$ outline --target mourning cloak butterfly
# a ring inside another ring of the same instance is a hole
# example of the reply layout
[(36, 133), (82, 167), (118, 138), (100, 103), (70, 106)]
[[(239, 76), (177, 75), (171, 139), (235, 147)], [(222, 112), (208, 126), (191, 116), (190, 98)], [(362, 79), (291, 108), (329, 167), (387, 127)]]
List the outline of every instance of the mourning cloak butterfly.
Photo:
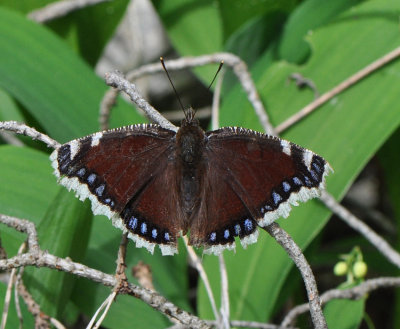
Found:
[(258, 235), (257, 225), (265, 228), (279, 217), (288, 217), (291, 207), (319, 195), (319, 191), (324, 187), (325, 177), (331, 169), (329, 165), (322, 157), (308, 150), (282, 139), (239, 127), (228, 127), (206, 132), (201, 129), (192, 109), (188, 109), (177, 133), (153, 124), (133, 125), (96, 133), (64, 144), (52, 153), (50, 159), (61, 184), (75, 191), (80, 200), (91, 199), (93, 214), (102, 214), (111, 219), (114, 226), (119, 228), (135, 241), (137, 247), (146, 247), (152, 254), (157, 243), (160, 247), (163, 255), (177, 254), (177, 238), (190, 232), (189, 245), (204, 246), (206, 252), (218, 254), (224, 249), (235, 249), (235, 237), (239, 237), (243, 246), (256, 242)]

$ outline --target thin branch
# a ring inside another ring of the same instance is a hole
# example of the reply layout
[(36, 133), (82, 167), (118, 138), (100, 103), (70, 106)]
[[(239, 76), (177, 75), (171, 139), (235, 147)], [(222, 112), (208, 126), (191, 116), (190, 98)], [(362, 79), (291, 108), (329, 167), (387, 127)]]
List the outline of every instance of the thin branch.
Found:
[(19, 134), (31, 137), (34, 140), (38, 140), (43, 142), (49, 147), (50, 147), (54, 149), (59, 147), (60, 145), (58, 142), (52, 139), (48, 136), (39, 132), (33, 128), (26, 125), (22, 123), (19, 123), (15, 121), (0, 121), (0, 130), (9, 131)]
[[(183, 57), (178, 59), (165, 61), (165, 65), (168, 66), (169, 71), (185, 69), (186, 68), (202, 66), (215, 63), (216, 64), (224, 60), (224, 65), (232, 68), (234, 73), (237, 77), (247, 95), (248, 99), (254, 108), (259, 119), (266, 132), (270, 134), (274, 134), (274, 129), (269, 120), (268, 116), (262, 103), (253, 81), (248, 71), (247, 66), (239, 57), (230, 53), (216, 53), (212, 54), (195, 57)], [(151, 64), (145, 65), (127, 74), (127, 80), (131, 81), (144, 75), (151, 74), (162, 71), (162, 67), (158, 62)], [(107, 101), (110, 102), (109, 98)]]
[(320, 300), (314, 276), (312, 271), (308, 263), (300, 249), (289, 235), (276, 223), (272, 223), (272, 224), (264, 228), (285, 250), (298, 268), (302, 276), (307, 292), (310, 308), (311, 317), (315, 328), (320, 329), (327, 328), (327, 324), (322, 312)]
[(1, 214), (0, 215), (0, 223), (2, 223), (17, 230), (17, 231), (25, 233), (28, 235), (28, 247), (31, 251), (35, 252), (39, 251), (39, 247), (38, 242), (36, 229), (34, 224), (31, 222), (27, 220), (21, 219), (14, 217)]
[(44, 23), (66, 15), (74, 11), (80, 10), (80, 9), (98, 4), (104, 2), (108, 2), (112, 0), (63, 0), (65, 1), (60, 1), (52, 3), (42, 8), (35, 10), (28, 14), (29, 18), (39, 23)]
[(175, 126), (167, 120), (153, 107), (141, 96), (137, 89), (135, 85), (126, 80), (118, 71), (113, 73), (106, 73), (105, 78), (108, 85), (123, 91), (127, 94), (136, 105), (146, 113), (150, 120), (157, 123), (164, 128), (172, 130), (177, 131), (177, 127)]
[(19, 147), (25, 146), (25, 144), (19, 139), (12, 134), (5, 131), (3, 132), (4, 131), (0, 132), (0, 137), (8, 144), (13, 145)]
[(17, 269), (13, 268), (10, 275), (4, 300), (2, 316), (1, 320), (0, 329), (4, 329), (6, 325), (8, 316), (8, 312), (11, 299), (12, 286), (13, 286), (17, 270)]
[(189, 255), (192, 264), (198, 272), (203, 282), (209, 298), (214, 315), (217, 321), (218, 322), (219, 322), (220, 316), (218, 312), (212, 290), (206, 273), (201, 261), (192, 247), (188, 245), (188, 240), (186, 236), (183, 236), (184, 243)]
[(16, 313), (17, 311), (17, 316), (19, 320), (19, 328), (22, 329), (23, 327), (23, 318), (21, 310), (20, 301), (18, 295), (19, 286), (22, 282), (22, 275), (24, 271), (24, 268), (21, 268), (18, 273), (17, 276), (15, 284), (14, 294)]
[(328, 208), (351, 227), (357, 231), (362, 235), (384, 255), (389, 261), (395, 265), (400, 268), (400, 254), (387, 243), (381, 236), (376, 233), (363, 222), (355, 216), (344, 207), (339, 204), (334, 198), (334, 197), (324, 190), (321, 194), (320, 199), (326, 206)]
[(222, 328), (227, 329), (231, 328), (230, 327), (230, 310), (229, 297), (228, 282), (228, 278), (226, 266), (223, 256), (222, 252), (218, 257), (219, 257), (220, 272), (221, 278), (221, 316)]
[[(400, 287), (400, 278), (396, 277), (386, 277), (382, 278), (379, 278), (367, 280), (359, 285), (345, 290), (339, 289), (333, 289), (327, 291), (321, 295), (321, 303), (324, 305), (331, 300), (336, 299), (358, 299), (362, 298), (367, 294), (371, 292), (380, 288), (396, 287)], [(303, 304), (293, 308), (287, 314), (281, 323), (282, 327), (288, 326), (294, 323), (296, 318), (309, 310), (309, 304)]]
[(303, 118), (323, 104), (338, 94), (347, 89), (368, 75), (382, 67), (393, 60), (400, 56), (400, 46), (392, 51), (383, 56), (362, 69), (344, 81), (339, 84), (329, 91), (325, 93), (308, 105), (279, 125), (275, 129), (278, 134), (279, 134), (286, 129)]
[(99, 121), (100, 129), (103, 130), (107, 130), (109, 127), (109, 121), (111, 108), (116, 104), (116, 100), (119, 92), (118, 89), (112, 88), (111, 88), (106, 91), (101, 101), (100, 108), (99, 117)]
[(51, 329), (49, 323), (50, 317), (41, 311), (40, 307), (33, 298), (24, 285), (22, 280), (18, 286), (18, 292), (19, 294), (22, 298), (27, 306), (29, 312), (34, 316), (35, 320), (35, 328)]

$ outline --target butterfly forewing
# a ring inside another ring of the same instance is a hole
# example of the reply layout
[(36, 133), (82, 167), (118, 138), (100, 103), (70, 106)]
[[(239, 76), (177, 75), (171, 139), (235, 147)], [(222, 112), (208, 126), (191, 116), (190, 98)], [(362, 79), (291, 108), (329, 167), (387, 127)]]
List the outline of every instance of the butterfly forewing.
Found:
[[(165, 213), (177, 208), (177, 204), (172, 203), (167, 197), (163, 205), (157, 201), (151, 202), (149, 191), (154, 192), (154, 184), (159, 182), (157, 193), (167, 195), (176, 199), (165, 180), (168, 175), (174, 178), (170, 163), (174, 161), (170, 155), (175, 153), (173, 149), (174, 145), (175, 132), (160, 127), (156, 125), (136, 125), (98, 133), (66, 143), (53, 153), (51, 157), (56, 174), (60, 179), (60, 183), (75, 191), (81, 200), (88, 198), (92, 201), (92, 208), (95, 214), (103, 214), (112, 219), (114, 225), (129, 232), (136, 243), (154, 250), (154, 242), (170, 245), (175, 245), (177, 231), (167, 231), (159, 225), (154, 225), (144, 216), (139, 212), (132, 212), (132, 207), (137, 207), (140, 211), (144, 206), (151, 216), (160, 211), (161, 216), (165, 217)], [(165, 239), (167, 233), (171, 234), (170, 239)], [(164, 234), (163, 241), (160, 234)], [(136, 228), (134, 222), (137, 218)], [(144, 224), (149, 227), (145, 229)]]
[(266, 226), (279, 217), (287, 217), (292, 205), (297, 205), (297, 201), (305, 201), (318, 195), (320, 189), (324, 184), (324, 177), (330, 169), (329, 165), (319, 156), (305, 149), (290, 142), (242, 128), (225, 128), (207, 133), (207, 141), (204, 153), (204, 157), (208, 164), (204, 179), (207, 189), (204, 194), (201, 209), (198, 216), (192, 226), (191, 233), (195, 238), (192, 240), (209, 246), (211, 252), (219, 252), (224, 246), (231, 249), (234, 235), (242, 238), (245, 245), (256, 241), (255, 223), (261, 226)]

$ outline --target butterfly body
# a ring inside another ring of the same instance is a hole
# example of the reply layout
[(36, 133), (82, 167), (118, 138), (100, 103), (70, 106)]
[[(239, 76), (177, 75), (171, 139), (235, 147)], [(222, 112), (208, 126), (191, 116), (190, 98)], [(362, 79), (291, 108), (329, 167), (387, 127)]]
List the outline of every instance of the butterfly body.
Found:
[(324, 185), (325, 177), (331, 169), (328, 163), (315, 153), (287, 141), (243, 128), (229, 127), (207, 132), (203, 131), (194, 117), (194, 111), (190, 109), (177, 132), (154, 125), (136, 125), (100, 132), (66, 143), (52, 153), (51, 160), (60, 183), (75, 192), (81, 200), (90, 198), (94, 214), (103, 214), (112, 220), (113, 225), (126, 232), (138, 247), (144, 247), (153, 252), (155, 245), (159, 245), (163, 255), (175, 254), (178, 236), (189, 234), (189, 245), (204, 246), (206, 252), (219, 253), (223, 250), (235, 248), (235, 237), (239, 238), (243, 246), (256, 242), (258, 234), (257, 226), (267, 226), (279, 217), (287, 217), (292, 206), (317, 196)]

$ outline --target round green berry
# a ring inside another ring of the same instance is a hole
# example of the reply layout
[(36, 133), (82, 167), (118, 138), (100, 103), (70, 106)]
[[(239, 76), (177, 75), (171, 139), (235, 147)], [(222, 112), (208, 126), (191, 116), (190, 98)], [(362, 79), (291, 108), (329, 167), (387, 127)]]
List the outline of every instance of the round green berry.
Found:
[(355, 277), (358, 278), (364, 278), (367, 273), (367, 265), (365, 262), (361, 261), (357, 261), (353, 266), (353, 272)]
[(333, 269), (335, 275), (340, 276), (346, 275), (348, 271), (348, 267), (346, 262), (342, 261), (340, 261), (335, 265), (334, 270)]

